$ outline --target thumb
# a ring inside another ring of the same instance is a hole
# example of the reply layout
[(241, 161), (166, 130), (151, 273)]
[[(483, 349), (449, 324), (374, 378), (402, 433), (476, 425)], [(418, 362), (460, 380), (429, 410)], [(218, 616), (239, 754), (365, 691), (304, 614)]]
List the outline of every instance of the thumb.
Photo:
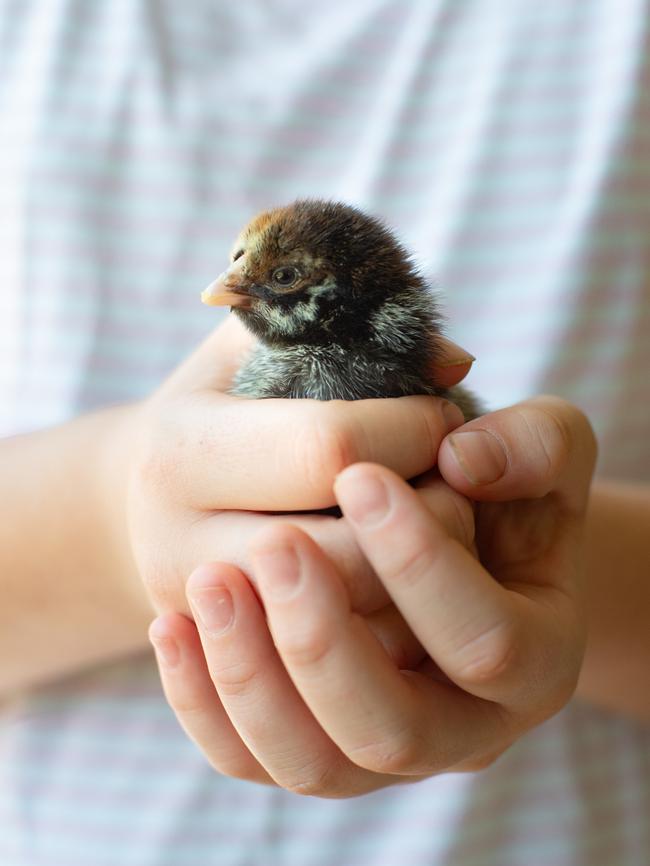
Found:
[(555, 491), (567, 507), (576, 512), (582, 512), (585, 508), (597, 451), (595, 438), (588, 420), (577, 407), (556, 397), (542, 396), (478, 418), (455, 430), (443, 440), (439, 453), (438, 463), (441, 474), (451, 487), (471, 499), (481, 501), (508, 501), (518, 499), (540, 498)]

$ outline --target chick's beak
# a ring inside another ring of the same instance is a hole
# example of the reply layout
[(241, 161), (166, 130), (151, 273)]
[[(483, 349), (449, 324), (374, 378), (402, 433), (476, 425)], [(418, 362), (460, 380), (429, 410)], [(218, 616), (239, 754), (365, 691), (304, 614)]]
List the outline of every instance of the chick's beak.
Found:
[(249, 307), (251, 302), (251, 295), (246, 289), (243, 277), (243, 271), (246, 256), (242, 255), (234, 262), (214, 281), (201, 293), (201, 299), (204, 304), (216, 306), (224, 305), (231, 306)]

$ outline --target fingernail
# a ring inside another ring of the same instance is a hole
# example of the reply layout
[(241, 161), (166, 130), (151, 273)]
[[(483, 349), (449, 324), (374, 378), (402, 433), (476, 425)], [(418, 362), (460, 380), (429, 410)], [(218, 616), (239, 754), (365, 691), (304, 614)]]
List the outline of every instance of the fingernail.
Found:
[(471, 364), (477, 359), (464, 348), (445, 337), (439, 337), (438, 342), (438, 350), (441, 357), (436, 361), (436, 365), (443, 368)]
[(157, 655), (164, 665), (170, 668), (176, 667), (180, 660), (180, 651), (177, 643), (171, 636), (164, 634), (158, 634), (156, 631), (157, 626), (155, 620), (149, 631), (149, 638), (155, 650)]
[(442, 404), (441, 410), (447, 427), (447, 431), (450, 432), (465, 423), (465, 419), (463, 414), (459, 407), (449, 401), (445, 400)]
[(437, 362), (437, 366), (444, 368), (449, 368), (457, 366), (472, 365), (477, 358), (469, 354), (450, 359), (444, 359)]
[(499, 440), (489, 432), (485, 430), (473, 430), (461, 432), (451, 435), (448, 439), (462, 472), (471, 483), (478, 485), (493, 483), (503, 476), (507, 465), (507, 456)]
[(365, 473), (360, 477), (358, 472), (352, 471), (347, 472), (341, 477), (336, 479), (335, 486), (336, 494), (345, 516), (357, 524), (366, 528), (371, 528), (381, 523), (389, 509), (390, 503), (388, 492), (384, 483), (379, 479)]
[(301, 572), (299, 559), (293, 547), (285, 545), (258, 550), (254, 556), (254, 564), (257, 578), (273, 599), (285, 600), (292, 596), (299, 584)]
[(218, 634), (226, 630), (233, 620), (234, 610), (232, 596), (229, 590), (223, 585), (208, 587), (193, 590), (189, 596), (192, 607), (198, 616), (205, 630), (213, 634)]

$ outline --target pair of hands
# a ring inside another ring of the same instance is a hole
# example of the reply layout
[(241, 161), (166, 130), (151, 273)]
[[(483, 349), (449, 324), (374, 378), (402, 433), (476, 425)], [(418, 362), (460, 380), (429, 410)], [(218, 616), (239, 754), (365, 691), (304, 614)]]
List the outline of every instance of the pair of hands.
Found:
[[(489, 764), (525, 731), (558, 710), (574, 691), (585, 643), (581, 563), (581, 534), (596, 448), (589, 424), (577, 409), (555, 398), (539, 398), (462, 425), (460, 413), (444, 401), (423, 397), (332, 403), (240, 400), (224, 393), (250, 342), (236, 321), (228, 321), (184, 364), (145, 407), (134, 449), (130, 504), (130, 533), (137, 562), (159, 616), (150, 628), (165, 692), (183, 727), (221, 773), (321, 796), (350, 796), (443, 771), (479, 769)], [(319, 509), (333, 504), (332, 487), (344, 518), (315, 514), (268, 514)], [(470, 361), (436, 371), (450, 386), (466, 374)], [(414, 488), (401, 480), (419, 476)]]

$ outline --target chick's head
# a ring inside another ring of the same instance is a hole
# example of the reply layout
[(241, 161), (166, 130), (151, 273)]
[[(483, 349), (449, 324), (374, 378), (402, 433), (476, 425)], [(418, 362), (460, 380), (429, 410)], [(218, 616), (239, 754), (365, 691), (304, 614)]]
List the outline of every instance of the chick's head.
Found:
[(304, 200), (259, 214), (243, 229), (234, 246), (229, 267), (201, 295), (206, 304), (230, 306), (250, 330), (266, 343), (277, 345), (347, 343), (361, 338), (387, 303), (395, 308), (426, 291), (422, 280), (413, 267), (405, 250), (381, 222), (348, 205), (314, 200)]

